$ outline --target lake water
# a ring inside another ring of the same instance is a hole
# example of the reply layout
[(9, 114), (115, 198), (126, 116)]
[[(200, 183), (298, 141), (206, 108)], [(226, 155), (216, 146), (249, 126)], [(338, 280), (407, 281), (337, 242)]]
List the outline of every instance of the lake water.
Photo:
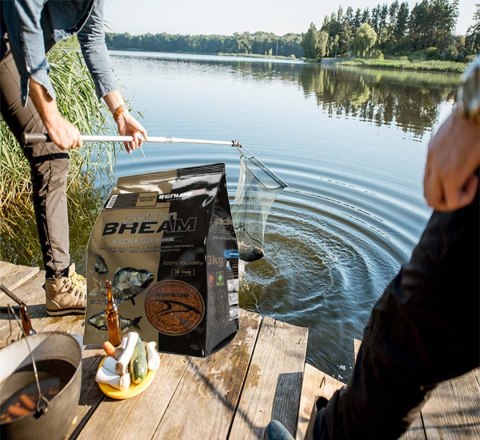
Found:
[[(221, 140), (237, 139), (289, 185), (275, 201), (266, 226), (264, 259), (246, 265), (246, 281), (241, 292), (241, 306), (309, 329), (308, 362), (334, 376), (346, 381), (352, 372), (353, 338), (360, 338), (371, 308), (389, 281), (408, 258), (430, 214), (422, 196), (422, 177), (427, 145), (433, 129), (451, 108), (450, 100), (459, 77), (448, 75), (358, 70), (288, 62), (223, 57), (126, 52), (111, 52), (114, 67), (130, 104), (143, 115), (142, 121), (150, 135)], [(142, 152), (119, 154), (116, 172), (117, 176), (220, 162), (226, 162), (229, 193), (234, 196), (239, 170), (239, 157), (235, 147), (183, 144), (146, 144)]]

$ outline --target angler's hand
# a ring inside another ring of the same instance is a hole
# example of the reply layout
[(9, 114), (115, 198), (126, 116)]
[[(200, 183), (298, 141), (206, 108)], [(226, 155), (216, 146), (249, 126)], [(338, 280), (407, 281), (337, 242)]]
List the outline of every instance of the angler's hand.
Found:
[(428, 154), (424, 177), (424, 195), (427, 202), (430, 206), (439, 211), (452, 211), (463, 207), (471, 203), (478, 189), (479, 180), (475, 173), (476, 169), (480, 166), (480, 123), (465, 119), (462, 115), (454, 111), (439, 128), (431, 140), (428, 149)]
[(147, 137), (147, 130), (127, 111), (122, 112), (116, 120), (117, 124), (119, 135), (129, 136), (133, 136), (134, 141), (128, 142), (124, 142), (125, 148), (128, 153), (130, 153), (135, 149), (141, 147), (144, 141), (148, 140)]
[(56, 101), (49, 95), (44, 87), (33, 79), (30, 79), (30, 89), (29, 94), (51, 139), (60, 149), (65, 150), (82, 147), (82, 142), (81, 135), (78, 129), (61, 115), (58, 109)]
[(82, 147), (82, 140), (81, 135), (77, 127), (59, 115), (51, 121), (46, 121), (45, 126), (52, 142), (56, 144), (60, 149), (65, 150), (78, 148)]

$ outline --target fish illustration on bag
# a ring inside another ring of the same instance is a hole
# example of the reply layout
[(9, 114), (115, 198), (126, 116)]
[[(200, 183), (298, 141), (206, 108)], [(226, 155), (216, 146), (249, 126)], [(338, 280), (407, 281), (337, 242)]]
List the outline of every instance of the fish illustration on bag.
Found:
[[(88, 323), (98, 329), (103, 331), (107, 331), (106, 318), (105, 312), (100, 312), (100, 313), (93, 315), (88, 319)], [(139, 323), (142, 317), (142, 316), (137, 317), (133, 319), (126, 318), (120, 317), (120, 322), (121, 330), (124, 330), (130, 327), (134, 327), (139, 328)]]
[(108, 272), (108, 268), (105, 262), (105, 261), (101, 255), (96, 255), (94, 265), (94, 269), (96, 273), (100, 274), (104, 274)]
[(118, 302), (122, 302), (131, 300), (133, 305), (135, 305), (135, 297), (143, 292), (150, 284), (153, 281), (154, 277), (152, 273), (146, 270), (140, 270), (130, 267), (126, 267), (117, 270), (113, 278), (112, 287), (113, 295)]

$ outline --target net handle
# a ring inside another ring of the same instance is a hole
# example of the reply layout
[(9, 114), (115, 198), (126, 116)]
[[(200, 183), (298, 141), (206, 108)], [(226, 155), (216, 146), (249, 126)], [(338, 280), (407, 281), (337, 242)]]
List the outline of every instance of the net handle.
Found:
[[(189, 143), (200, 144), (223, 145), (242, 148), (242, 146), (240, 142), (236, 140), (226, 141), (217, 140), (199, 139), (181, 138), (169, 137), (149, 136), (146, 142), (159, 143)], [(82, 142), (131, 142), (135, 140), (133, 136), (98, 135), (81, 135)], [(34, 143), (51, 142), (50, 136), (46, 133), (23, 133), (23, 143)]]
[[(258, 163), (261, 169), (280, 185), (284, 190), (288, 185), (279, 176), (272, 171), (261, 161), (257, 158), (238, 141), (237, 140), (227, 141), (200, 139), (181, 138), (169, 137), (154, 137), (149, 136), (147, 142), (158, 143), (183, 143), (200, 144), (223, 145), (235, 147), (239, 150), (240, 154), (246, 156), (242, 151), (246, 151), (250, 157), (255, 159)], [(134, 140), (134, 136), (91, 135), (81, 135), (82, 142), (130, 142)], [(50, 136), (46, 133), (23, 133), (23, 141), (25, 144), (32, 143), (51, 142)]]

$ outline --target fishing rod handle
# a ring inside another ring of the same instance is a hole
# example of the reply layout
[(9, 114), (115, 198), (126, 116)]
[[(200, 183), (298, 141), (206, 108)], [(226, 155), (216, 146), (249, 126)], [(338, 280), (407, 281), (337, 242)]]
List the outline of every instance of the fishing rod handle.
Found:
[[(95, 136), (89, 135), (81, 135), (82, 142), (129, 142), (133, 141), (133, 136), (107, 136), (99, 135)], [(23, 139), (24, 143), (28, 144), (33, 143), (39, 143), (52, 142), (50, 136), (46, 133), (23, 133)]]
[(51, 140), (48, 134), (40, 133), (23, 133), (22, 137), (23, 139), (24, 144), (34, 143), (38, 143), (51, 142)]

